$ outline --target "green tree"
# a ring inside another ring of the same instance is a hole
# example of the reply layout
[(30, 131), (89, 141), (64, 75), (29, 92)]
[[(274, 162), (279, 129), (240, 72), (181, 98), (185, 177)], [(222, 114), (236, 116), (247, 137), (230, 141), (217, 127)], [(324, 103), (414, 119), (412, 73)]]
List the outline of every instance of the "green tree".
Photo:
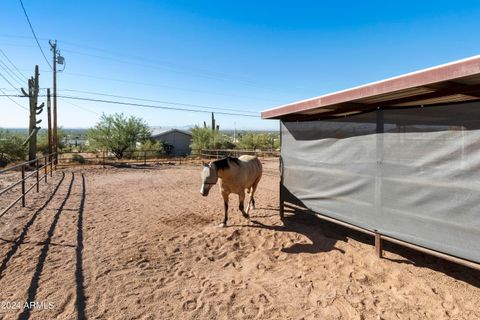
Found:
[(17, 134), (13, 134), (6, 130), (0, 129), (0, 165), (4, 165), (10, 162), (20, 160), (24, 160), (27, 154), (27, 147), (23, 145), (25, 140), (26, 136), (21, 135)]
[(211, 149), (230, 149), (236, 146), (231, 142), (229, 137), (223, 134), (218, 131), (213, 131), (209, 128), (202, 128), (197, 126), (192, 129), (192, 142), (190, 146), (192, 150)]
[(236, 148), (243, 149), (263, 149), (261, 150), (276, 148), (275, 142), (275, 138), (273, 135), (266, 133), (246, 133), (241, 136), (238, 144)]
[(123, 114), (102, 115), (99, 122), (93, 128), (88, 131), (87, 135), (90, 142), (96, 149), (104, 149), (111, 152), (119, 159), (124, 156), (125, 151), (136, 149), (137, 142), (143, 143), (149, 139), (150, 135), (150, 129), (143, 119), (132, 116), (127, 118)]

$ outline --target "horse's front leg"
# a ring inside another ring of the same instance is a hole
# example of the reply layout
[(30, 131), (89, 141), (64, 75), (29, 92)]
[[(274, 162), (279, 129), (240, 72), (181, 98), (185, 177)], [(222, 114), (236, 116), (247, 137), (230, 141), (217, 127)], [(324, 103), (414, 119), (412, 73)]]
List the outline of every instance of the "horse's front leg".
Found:
[(243, 216), (248, 219), (249, 217), (248, 213), (244, 211), (244, 203), (245, 195), (244, 191), (243, 191), (239, 193), (239, 209), (242, 213)]
[(227, 226), (228, 214), (228, 205), (229, 193), (223, 190), (222, 195), (224, 202), (224, 219), (222, 224), (221, 225), (222, 227), (226, 227)]

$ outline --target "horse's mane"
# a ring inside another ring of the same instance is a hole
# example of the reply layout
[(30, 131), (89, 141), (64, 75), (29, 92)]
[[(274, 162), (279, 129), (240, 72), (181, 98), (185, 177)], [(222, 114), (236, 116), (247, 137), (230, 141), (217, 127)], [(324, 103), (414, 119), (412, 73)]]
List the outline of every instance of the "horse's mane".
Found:
[(240, 162), (239, 158), (228, 156), (226, 157), (212, 162), (212, 164), (215, 164), (215, 166), (217, 169), (218, 170), (223, 170), (229, 168), (229, 160), (232, 161), (238, 165)]

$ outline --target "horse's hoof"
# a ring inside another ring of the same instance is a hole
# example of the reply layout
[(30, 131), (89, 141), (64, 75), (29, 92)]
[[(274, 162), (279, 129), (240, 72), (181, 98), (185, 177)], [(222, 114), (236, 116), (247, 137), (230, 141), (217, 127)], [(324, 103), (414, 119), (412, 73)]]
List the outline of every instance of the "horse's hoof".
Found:
[(225, 223), (221, 223), (220, 225), (219, 223), (219, 227), (224, 228), (228, 225)]
[(244, 214), (243, 217), (247, 219), (250, 219), (250, 216), (248, 214)]

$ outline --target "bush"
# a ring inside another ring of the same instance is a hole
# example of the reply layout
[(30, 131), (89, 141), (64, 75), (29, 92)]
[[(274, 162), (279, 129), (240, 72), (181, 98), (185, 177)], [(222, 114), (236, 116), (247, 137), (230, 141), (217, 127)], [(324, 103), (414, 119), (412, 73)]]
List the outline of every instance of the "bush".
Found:
[(223, 134), (218, 131), (213, 131), (208, 128), (202, 128), (197, 126), (192, 129), (192, 143), (189, 147), (193, 150), (210, 149), (231, 149), (236, 146), (231, 142), (229, 137)]
[(0, 129), (0, 163), (5, 165), (10, 162), (15, 161), (21, 160), (25, 160), (27, 153), (27, 147), (23, 145), (25, 138), (23, 135), (13, 134), (8, 131)]
[(137, 149), (140, 151), (145, 151), (142, 155), (146, 153), (146, 157), (151, 157), (158, 156), (162, 154), (164, 150), (164, 146), (162, 142), (160, 141), (156, 141), (148, 140), (141, 144), (140, 148)]
[(241, 136), (238, 144), (236, 148), (243, 149), (254, 150), (258, 149), (265, 150), (274, 149), (278, 148), (279, 144), (279, 140), (275, 139), (275, 135), (270, 134), (266, 133), (248, 133)]
[(76, 162), (80, 164), (85, 164), (86, 162), (85, 158), (81, 155), (77, 154), (74, 154), (71, 161)]

